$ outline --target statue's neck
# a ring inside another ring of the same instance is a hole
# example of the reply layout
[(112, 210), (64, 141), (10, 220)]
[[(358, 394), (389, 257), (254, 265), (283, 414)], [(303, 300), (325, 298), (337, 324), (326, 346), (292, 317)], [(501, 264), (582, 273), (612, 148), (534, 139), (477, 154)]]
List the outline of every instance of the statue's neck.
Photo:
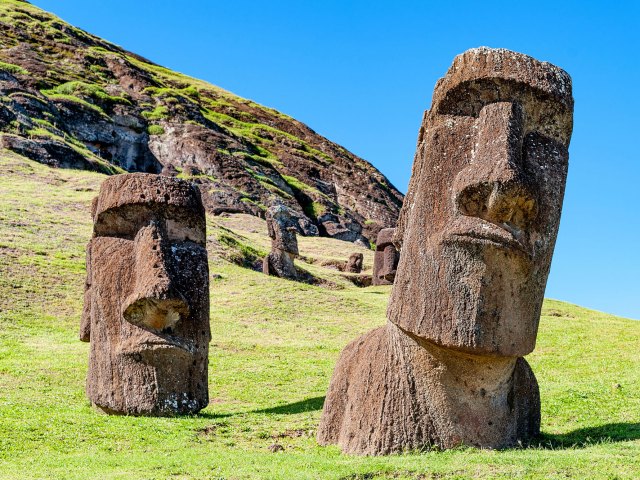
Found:
[(461, 378), (483, 378), (488, 384), (498, 384), (511, 377), (516, 362), (518, 357), (478, 355), (452, 348), (447, 348), (416, 336), (389, 321), (389, 326), (394, 332), (396, 336), (403, 337), (410, 343), (415, 343), (415, 348), (423, 349), (431, 359), (433, 363), (438, 365), (438, 374), (442, 375), (442, 380)]
[(465, 385), (471, 390), (478, 388), (495, 391), (509, 387), (517, 359), (517, 357), (512, 357), (477, 355), (436, 345), (428, 341), (413, 337), (416, 342), (432, 359), (438, 366), (435, 372), (441, 382), (448, 387), (464, 388)]
[(514, 412), (514, 382), (517, 357), (494, 357), (475, 355), (441, 347), (413, 336), (389, 322), (388, 326), (396, 350), (402, 358), (408, 375), (415, 386), (415, 393), (410, 394), (423, 408), (432, 419), (438, 441), (445, 445), (468, 444), (491, 444), (498, 438), (498, 444), (509, 443), (501, 437), (512, 435), (515, 424), (511, 425)]

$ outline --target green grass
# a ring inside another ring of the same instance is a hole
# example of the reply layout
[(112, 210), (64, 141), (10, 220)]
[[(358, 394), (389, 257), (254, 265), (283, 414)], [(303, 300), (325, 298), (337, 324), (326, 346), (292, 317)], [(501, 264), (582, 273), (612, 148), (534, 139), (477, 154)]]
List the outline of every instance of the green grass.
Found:
[(2, 70), (12, 74), (28, 75), (29, 73), (27, 70), (18, 65), (10, 64), (11, 63), (0, 62), (0, 70)]
[(98, 102), (109, 105), (118, 104), (132, 105), (131, 101), (126, 98), (119, 96), (111, 96), (100, 86), (95, 84), (91, 84), (79, 81), (71, 81), (59, 85), (52, 89), (48, 90), (42, 90), (42, 93), (46, 95), (63, 95), (77, 97), (86, 97)]
[(160, 125), (154, 124), (147, 126), (147, 131), (149, 135), (161, 135), (165, 133), (165, 132), (164, 128)]
[(49, 122), (45, 120), (33, 118), (32, 120), (35, 124), (40, 126), (32, 128), (26, 131), (27, 136), (32, 139), (40, 137), (57, 141), (66, 145), (77, 153), (85, 158), (87, 162), (91, 164), (101, 172), (112, 174), (125, 173), (123, 169), (104, 160), (93, 153), (81, 142), (72, 136), (60, 131)]
[[(124, 118), (131, 117), (131, 128), (137, 133), (143, 133), (138, 125), (149, 125), (147, 132), (151, 135), (162, 135), (167, 124), (200, 125), (205, 129), (220, 130), (230, 137), (227, 149), (220, 152), (236, 158), (216, 159), (220, 162), (234, 161), (244, 167), (258, 165), (281, 174), (297, 175), (290, 168), (300, 162), (312, 164), (322, 178), (329, 174), (336, 154), (362, 171), (375, 172), (372, 166), (312, 132), (291, 118), (272, 109), (242, 98), (211, 84), (152, 63), (115, 45), (73, 27), (59, 18), (28, 3), (15, 0), (0, 1), (0, 20), (12, 26), (3, 30), (0, 37), (8, 55), (0, 55), (0, 69), (29, 75), (42, 94), (37, 100), (51, 107), (45, 110), (53, 112), (62, 106), (99, 115), (101, 121), (117, 124)], [(317, 189), (312, 181), (302, 178), (294, 197), (308, 216), (317, 218), (327, 213), (345, 215), (348, 209), (335, 203), (332, 198)], [(281, 183), (258, 178), (260, 184), (244, 202), (253, 204), (260, 209), (276, 196), (291, 201), (291, 190)], [(24, 66), (13, 65), (9, 48), (18, 46), (36, 51), (46, 59), (46, 72), (27, 72)], [(64, 119), (50, 122), (55, 126), (26, 124), (34, 137), (45, 137), (48, 131), (73, 143), (68, 137), (73, 130)], [(26, 130), (19, 125), (9, 122), (4, 132), (21, 135)], [(120, 83), (117, 79), (128, 68), (137, 80)], [(126, 93), (131, 88), (142, 88), (142, 96)], [(108, 161), (119, 164), (121, 159), (115, 158)], [(15, 91), (12, 95), (30, 96)], [(265, 174), (275, 179), (275, 172)], [(114, 68), (114, 61), (122, 65)]]
[(167, 118), (169, 114), (168, 107), (161, 105), (159, 105), (151, 111), (147, 110), (141, 112), (142, 116), (143, 116), (148, 120), (158, 120), (162, 119)]
[[(319, 265), (325, 259), (346, 259), (353, 250), (365, 253), (365, 268), (370, 271), (373, 253), (355, 245), (326, 238), (300, 238), (300, 252), (307, 260), (303, 267), (332, 280), (336, 287), (329, 289), (272, 278), (226, 261), (222, 253), (240, 249), (264, 253), (269, 245), (264, 221), (244, 214), (208, 219), (211, 283), (210, 406), (197, 415), (175, 418), (109, 417), (92, 411), (83, 391), (89, 345), (77, 341), (84, 276), (84, 249), (91, 232), (90, 202), (104, 176), (93, 173), (52, 169), (5, 152), (0, 155), (0, 478), (130, 479), (200, 478), (229, 479), (358, 479), (501, 478), (505, 479), (640, 478), (640, 370), (639, 365), (640, 323), (552, 300), (545, 301), (536, 351), (528, 357), (539, 381), (542, 399), (542, 438), (535, 446), (499, 451), (465, 448), (374, 458), (345, 456), (335, 447), (319, 447), (313, 440), (331, 373), (340, 350), (356, 336), (384, 323), (389, 287), (357, 288), (334, 272)], [(219, 242), (222, 232), (243, 245)], [(278, 442), (285, 450), (272, 454), (268, 447)]]
[[(296, 150), (297, 155), (309, 160), (321, 163), (334, 163), (333, 158), (309, 145), (300, 138), (271, 126), (261, 123), (255, 123), (256, 121), (249, 113), (240, 111), (226, 100), (219, 100), (213, 101), (206, 98), (206, 103), (210, 108), (202, 109), (201, 113), (207, 119), (212, 122), (223, 126), (236, 135), (250, 139), (258, 148), (260, 144), (273, 146), (275, 140), (280, 142), (287, 141), (291, 143)], [(268, 157), (274, 157), (273, 153), (267, 148), (262, 148), (261, 155)], [(216, 111), (221, 107), (225, 108), (225, 112)]]
[(102, 108), (83, 99), (79, 97), (73, 95), (53, 93), (47, 93), (46, 89), (45, 91), (41, 92), (46, 95), (48, 99), (54, 102), (57, 101), (67, 101), (72, 102), (81, 106), (88, 109), (92, 110), (100, 115), (105, 120), (111, 121), (110, 117), (106, 114)]

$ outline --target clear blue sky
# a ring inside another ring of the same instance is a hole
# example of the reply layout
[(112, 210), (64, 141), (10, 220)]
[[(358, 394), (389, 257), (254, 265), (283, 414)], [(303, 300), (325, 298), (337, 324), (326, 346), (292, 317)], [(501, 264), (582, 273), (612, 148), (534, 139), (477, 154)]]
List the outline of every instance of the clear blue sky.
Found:
[(577, 2), (539, 1), (535, 2), (323, 0), (222, 1), (34, 0), (34, 4), (54, 13), (69, 22), (168, 67), (208, 81), (254, 101), (278, 109), (302, 121), (320, 133), (373, 163), (402, 191), (406, 191), (422, 111), (428, 108), (435, 81), (445, 73), (456, 53), (482, 45), (512, 49), (556, 64), (572, 74), (575, 100), (575, 125), (570, 151), (570, 170), (561, 226), (546, 296), (640, 320), (640, 147), (640, 94), (640, 2)]

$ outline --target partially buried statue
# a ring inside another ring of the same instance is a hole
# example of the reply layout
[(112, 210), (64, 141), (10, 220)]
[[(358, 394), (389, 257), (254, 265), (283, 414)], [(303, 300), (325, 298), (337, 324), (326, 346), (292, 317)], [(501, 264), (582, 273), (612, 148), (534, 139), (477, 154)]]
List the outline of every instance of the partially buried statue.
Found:
[(297, 230), (297, 219), (285, 205), (277, 204), (268, 209), (266, 215), (268, 234), (271, 239), (272, 250), (263, 260), (263, 273), (289, 279), (297, 279), (298, 275), (294, 263), (295, 257), (299, 254), (296, 234)]
[(395, 228), (384, 228), (378, 234), (376, 244), (376, 250), (374, 256), (374, 261), (372, 285), (390, 285), (394, 283), (399, 259), (399, 253), (393, 242)]
[(344, 267), (344, 271), (350, 273), (361, 273), (363, 267), (364, 255), (361, 253), (352, 253), (349, 257)]
[(461, 444), (493, 448), (511, 447), (540, 433), (540, 399), (536, 377), (523, 357), (534, 349), (543, 296), (559, 223), (568, 165), (568, 148), (572, 127), (573, 104), (570, 75), (555, 66), (518, 53), (500, 49), (477, 48), (458, 55), (445, 77), (436, 84), (431, 109), (426, 112), (419, 134), (412, 176), (395, 237), (403, 249), (388, 309), (388, 324), (364, 335), (345, 347), (336, 366), (325, 403), (317, 440), (322, 444), (337, 443), (346, 453), (385, 454), (435, 445), (445, 449)]
[(208, 405), (208, 345), (211, 337), (209, 323), (209, 288), (207, 254), (205, 247), (205, 214), (198, 188), (185, 181), (170, 177), (147, 174), (125, 174), (111, 177), (104, 181), (93, 205), (93, 237), (87, 247), (87, 276), (84, 308), (80, 336), (82, 341), (90, 341), (90, 355), (86, 394), (95, 406), (109, 413), (140, 415), (171, 415), (197, 412)]

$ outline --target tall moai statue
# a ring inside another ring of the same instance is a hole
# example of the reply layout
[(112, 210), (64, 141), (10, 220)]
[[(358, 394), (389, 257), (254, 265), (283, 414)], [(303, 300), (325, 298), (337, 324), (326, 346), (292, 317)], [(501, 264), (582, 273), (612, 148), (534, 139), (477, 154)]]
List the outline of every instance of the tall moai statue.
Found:
[(457, 56), (445, 77), (437, 81), (430, 110), (424, 116), (408, 192), (394, 239), (401, 244), (402, 253), (387, 313), (388, 323), (349, 343), (340, 356), (327, 394), (318, 435), (320, 444), (338, 444), (345, 453), (382, 455), (430, 446), (449, 448), (462, 444), (498, 449), (527, 441), (540, 432), (540, 400), (537, 380), (523, 356), (534, 350), (542, 302), (559, 223), (568, 166), (568, 148), (572, 130), (573, 106), (571, 79), (562, 69), (525, 55), (501, 49), (476, 48)]
[(399, 259), (399, 253), (393, 242), (395, 232), (395, 228), (384, 228), (378, 234), (376, 244), (376, 250), (374, 256), (374, 261), (372, 285), (390, 285), (394, 283)]
[(161, 416), (197, 412), (208, 405), (208, 347), (211, 336), (209, 322), (209, 281), (206, 242), (205, 213), (198, 188), (183, 180), (165, 176), (138, 173), (113, 176), (104, 181), (93, 205), (93, 236), (87, 247), (87, 277), (80, 338), (91, 344), (86, 392), (93, 405), (108, 413)]
[(268, 232), (272, 246), (271, 252), (263, 259), (263, 273), (276, 276), (283, 278), (294, 279), (298, 277), (294, 263), (294, 259), (299, 254), (296, 234), (297, 230), (297, 219), (292, 214), (288, 207), (280, 204), (271, 207), (267, 210), (266, 217)]

